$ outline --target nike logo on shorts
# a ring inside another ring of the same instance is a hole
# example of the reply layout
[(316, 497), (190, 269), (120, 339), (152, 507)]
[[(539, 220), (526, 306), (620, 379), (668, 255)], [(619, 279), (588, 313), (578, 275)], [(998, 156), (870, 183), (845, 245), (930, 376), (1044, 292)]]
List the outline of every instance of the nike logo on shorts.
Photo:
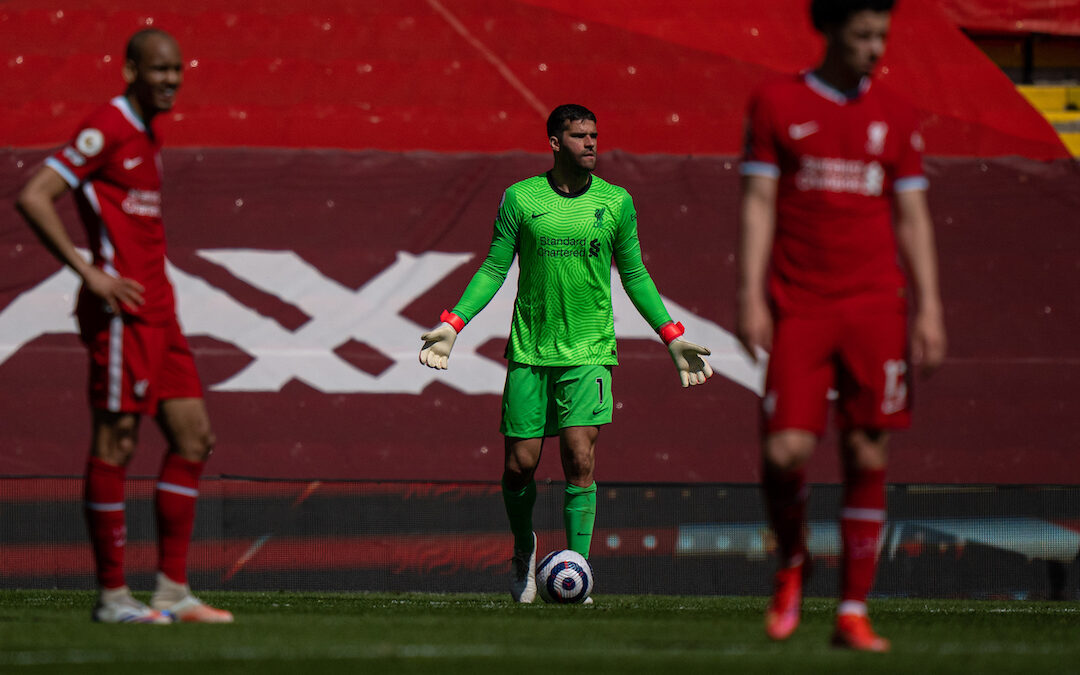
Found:
[(136, 157), (132, 158), (128, 158), (123, 160), (123, 166), (125, 170), (131, 170), (135, 168), (140, 165), (143, 161), (143, 157)]

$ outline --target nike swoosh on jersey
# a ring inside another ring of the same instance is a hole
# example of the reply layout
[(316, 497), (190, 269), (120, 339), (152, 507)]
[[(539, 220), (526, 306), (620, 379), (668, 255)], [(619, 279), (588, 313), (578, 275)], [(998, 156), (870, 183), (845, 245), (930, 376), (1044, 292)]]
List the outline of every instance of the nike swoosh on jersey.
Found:
[(140, 165), (143, 161), (143, 157), (136, 157), (132, 158), (128, 158), (123, 160), (123, 165), (125, 170), (131, 170), (135, 168)]
[(541, 212), (543, 213), (535, 214), (531, 214), (532, 219), (535, 219), (547, 214), (551, 212)]
[(809, 136), (819, 131), (820, 127), (816, 121), (810, 121), (800, 124), (791, 124), (788, 129), (790, 138), (793, 140), (800, 140)]

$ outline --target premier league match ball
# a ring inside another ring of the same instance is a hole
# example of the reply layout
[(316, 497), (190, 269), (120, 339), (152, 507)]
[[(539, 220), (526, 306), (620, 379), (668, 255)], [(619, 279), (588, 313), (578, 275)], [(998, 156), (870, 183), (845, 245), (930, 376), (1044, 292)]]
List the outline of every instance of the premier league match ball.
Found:
[(563, 550), (550, 553), (541, 560), (537, 568), (536, 579), (539, 594), (544, 601), (551, 603), (575, 604), (584, 602), (593, 589), (593, 572), (587, 560), (580, 554), (571, 550)]

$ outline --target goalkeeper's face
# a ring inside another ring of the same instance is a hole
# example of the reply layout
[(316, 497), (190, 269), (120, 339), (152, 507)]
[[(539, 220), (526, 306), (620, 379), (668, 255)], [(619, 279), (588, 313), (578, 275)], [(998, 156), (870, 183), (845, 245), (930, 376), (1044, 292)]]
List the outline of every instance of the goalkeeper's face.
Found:
[(863, 10), (854, 14), (841, 26), (835, 28), (827, 34), (830, 44), (830, 48), (838, 50), (842, 61), (852, 74), (860, 77), (869, 75), (883, 55), (891, 21), (891, 14), (886, 11)]
[(554, 136), (550, 138), (552, 148), (557, 157), (557, 162), (567, 166), (573, 166), (582, 170), (591, 172), (595, 169), (597, 157), (597, 124), (591, 120), (576, 120), (566, 122), (562, 131), (559, 136)]

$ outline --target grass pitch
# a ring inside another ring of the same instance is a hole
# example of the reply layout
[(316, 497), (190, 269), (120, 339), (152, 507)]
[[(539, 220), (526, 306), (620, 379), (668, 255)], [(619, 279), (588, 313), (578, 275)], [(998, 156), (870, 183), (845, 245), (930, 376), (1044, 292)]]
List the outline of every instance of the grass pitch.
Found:
[(835, 600), (807, 599), (801, 629), (786, 644), (771, 643), (761, 631), (766, 598), (635, 596), (598, 596), (594, 606), (513, 605), (504, 595), (375, 594), (206, 592), (204, 599), (236, 613), (235, 625), (98, 625), (88, 620), (94, 593), (62, 591), (0, 591), (0, 673), (107, 673), (115, 675), (250, 673), (268, 674), (407, 673), (607, 673), (852, 672), (980, 673), (985, 672), (1080, 672), (1080, 606), (1074, 603), (896, 600), (880, 600), (870, 603), (877, 630), (894, 641), (892, 654), (855, 654), (828, 647)]

